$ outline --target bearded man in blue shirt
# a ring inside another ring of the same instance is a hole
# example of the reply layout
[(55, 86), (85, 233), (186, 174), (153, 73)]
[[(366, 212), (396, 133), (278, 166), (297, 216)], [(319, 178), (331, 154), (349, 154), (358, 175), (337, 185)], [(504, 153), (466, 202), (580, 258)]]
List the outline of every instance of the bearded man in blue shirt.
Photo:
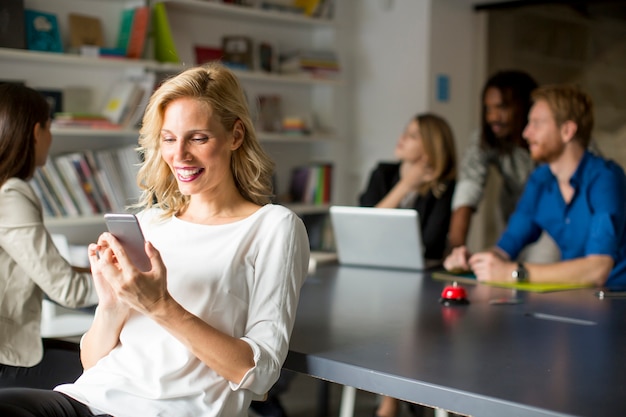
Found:
[[(464, 246), (456, 248), (445, 260), (444, 267), (449, 271), (472, 270), (479, 281), (555, 283), (585, 284), (610, 287), (626, 286), (626, 177), (622, 168), (614, 162), (594, 155), (587, 151), (593, 125), (593, 103), (588, 95), (572, 86), (542, 86), (532, 92), (533, 103), (523, 135), (528, 143), (531, 157), (541, 164), (531, 174), (516, 208), (496, 246), (489, 250), (472, 255)], [(518, 263), (514, 261), (523, 248), (537, 239), (543, 230), (549, 233), (561, 250), (561, 261), (547, 264)]]

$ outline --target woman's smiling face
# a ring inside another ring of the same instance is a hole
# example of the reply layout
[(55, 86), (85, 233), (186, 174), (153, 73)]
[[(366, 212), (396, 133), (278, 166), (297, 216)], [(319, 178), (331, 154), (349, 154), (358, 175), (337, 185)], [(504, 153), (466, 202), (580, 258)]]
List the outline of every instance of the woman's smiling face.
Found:
[(233, 134), (225, 129), (210, 105), (192, 98), (179, 98), (168, 104), (164, 112), (164, 119), (161, 131), (161, 142), (160, 146), (162, 158), (169, 166), (177, 181), (180, 192), (185, 195), (199, 194), (215, 190), (227, 179), (232, 176), (230, 163), (232, 153), (237, 147), (234, 142)]

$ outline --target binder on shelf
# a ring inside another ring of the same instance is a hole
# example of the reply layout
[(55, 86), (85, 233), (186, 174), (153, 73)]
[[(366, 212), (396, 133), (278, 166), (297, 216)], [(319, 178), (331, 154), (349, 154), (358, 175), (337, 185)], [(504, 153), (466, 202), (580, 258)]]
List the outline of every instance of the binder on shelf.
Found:
[(55, 14), (29, 9), (25, 9), (25, 23), (26, 41), (28, 49), (41, 51), (63, 53), (63, 48), (60, 33), (57, 21), (57, 17)]
[(2, 0), (0, 3), (0, 16), (2, 16), (2, 24), (0, 24), (0, 47), (10, 48), (25, 49), (26, 47), (25, 21), (24, 0)]
[(154, 4), (153, 11), (153, 26), (154, 48), (154, 55), (156, 60), (160, 62), (180, 63), (180, 59), (174, 42), (165, 4), (161, 2)]
[(101, 19), (97, 17), (73, 13), (68, 14), (70, 38), (70, 48), (77, 51), (84, 45), (101, 47), (104, 46), (104, 38)]

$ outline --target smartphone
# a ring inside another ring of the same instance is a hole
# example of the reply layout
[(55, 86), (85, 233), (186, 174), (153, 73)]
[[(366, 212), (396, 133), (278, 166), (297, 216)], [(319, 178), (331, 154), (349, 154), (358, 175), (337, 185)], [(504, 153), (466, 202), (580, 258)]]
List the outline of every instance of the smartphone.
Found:
[(151, 263), (145, 251), (145, 240), (138, 220), (134, 214), (118, 213), (106, 213), (104, 217), (108, 231), (116, 237), (123, 247), (132, 263), (141, 271), (149, 271), (151, 268)]

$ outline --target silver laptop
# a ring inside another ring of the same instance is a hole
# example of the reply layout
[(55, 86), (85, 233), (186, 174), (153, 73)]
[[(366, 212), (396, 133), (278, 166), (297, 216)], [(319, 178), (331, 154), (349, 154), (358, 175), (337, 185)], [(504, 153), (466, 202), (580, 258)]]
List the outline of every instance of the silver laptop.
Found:
[(424, 270), (424, 253), (418, 211), (411, 209), (391, 209), (364, 207), (342, 206), (330, 206), (330, 214), (337, 252), (339, 263), (343, 265), (349, 265), (401, 269)]

